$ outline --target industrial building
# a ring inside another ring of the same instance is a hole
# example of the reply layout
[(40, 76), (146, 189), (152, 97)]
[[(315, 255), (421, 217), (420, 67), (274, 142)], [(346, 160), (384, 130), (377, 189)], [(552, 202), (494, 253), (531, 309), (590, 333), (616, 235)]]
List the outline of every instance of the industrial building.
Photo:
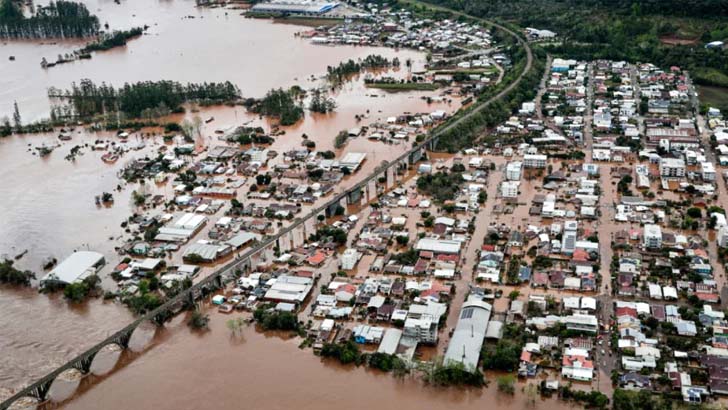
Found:
[(99, 269), (105, 265), (105, 260), (104, 255), (96, 252), (84, 251), (80, 251), (72, 254), (41, 279), (41, 286), (48, 283), (70, 284), (81, 281), (87, 277), (91, 276), (97, 273)]
[(198, 231), (204, 227), (208, 220), (207, 216), (190, 213), (185, 213), (172, 222), (160, 228), (155, 238), (156, 241), (173, 242), (185, 242), (191, 237), (195, 235)]
[(451, 338), (445, 357), (445, 363), (462, 363), (468, 369), (476, 369), (479, 359), (486, 332), (491, 315), (492, 309), (491, 305), (471, 295), (463, 305), (458, 322)]
[(352, 152), (346, 154), (339, 162), (339, 168), (347, 168), (350, 172), (354, 172), (359, 169), (359, 168), (364, 161), (366, 157), (366, 153), (360, 153)]
[(415, 250), (420, 251), (428, 251), (437, 254), (459, 254), (462, 243), (460, 241), (452, 240), (446, 240), (431, 238), (421, 238), (415, 246)]
[(303, 302), (310, 292), (313, 286), (313, 280), (310, 278), (285, 275), (280, 275), (275, 281), (275, 282), (265, 294), (265, 299), (268, 300), (282, 302), (299, 303)]
[(340, 3), (336, 2), (323, 2), (307, 0), (298, 1), (294, 0), (284, 0), (280, 1), (271, 1), (254, 5), (251, 10), (255, 12), (268, 13), (304, 14), (323, 14), (330, 11), (339, 6)]

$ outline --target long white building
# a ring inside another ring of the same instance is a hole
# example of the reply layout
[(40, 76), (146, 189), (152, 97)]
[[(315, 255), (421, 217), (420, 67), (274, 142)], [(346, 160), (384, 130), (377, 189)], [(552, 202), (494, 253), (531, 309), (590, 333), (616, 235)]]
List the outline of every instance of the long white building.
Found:
[(481, 350), (492, 311), (491, 305), (471, 295), (462, 307), (458, 322), (451, 338), (444, 360), (445, 364), (462, 363), (468, 369), (476, 369), (479, 359)]

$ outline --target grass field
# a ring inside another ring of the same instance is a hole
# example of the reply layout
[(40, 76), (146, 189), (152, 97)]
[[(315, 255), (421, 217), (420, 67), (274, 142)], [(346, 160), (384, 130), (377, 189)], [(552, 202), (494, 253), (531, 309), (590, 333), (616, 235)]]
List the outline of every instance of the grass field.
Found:
[(698, 86), (698, 88), (701, 104), (707, 105), (721, 109), (724, 113), (728, 113), (728, 87), (702, 86)]

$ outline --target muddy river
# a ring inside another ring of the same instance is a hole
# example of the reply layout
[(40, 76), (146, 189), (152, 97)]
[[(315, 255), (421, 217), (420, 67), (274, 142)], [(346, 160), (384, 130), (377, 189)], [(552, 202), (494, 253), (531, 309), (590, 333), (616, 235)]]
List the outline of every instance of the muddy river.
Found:
[(302, 351), (297, 348), (301, 339), (289, 339), (258, 333), (251, 327), (244, 328), (241, 335), (233, 337), (225, 325), (228, 316), (212, 312), (211, 330), (203, 334), (193, 333), (181, 319), (159, 332), (158, 339), (144, 354), (127, 364), (122, 358), (120, 368), (115, 373), (86, 389), (83, 384), (74, 398), (62, 408), (69, 409), (99, 409), (153, 408), (159, 410), (189, 408), (207, 408), (230, 409), (234, 408), (297, 409), (322, 409), (335, 408), (368, 409), (375, 407), (386, 409), (432, 409), (452, 407), (471, 409), (497, 408), (511, 410), (535, 407), (546, 410), (570, 408), (567, 404), (551, 399), (536, 398), (533, 404), (525, 394), (510, 396), (498, 393), (492, 374), (490, 387), (483, 389), (445, 389), (426, 386), (415, 376), (407, 376), (403, 381), (382, 373), (320, 360), (308, 350)]

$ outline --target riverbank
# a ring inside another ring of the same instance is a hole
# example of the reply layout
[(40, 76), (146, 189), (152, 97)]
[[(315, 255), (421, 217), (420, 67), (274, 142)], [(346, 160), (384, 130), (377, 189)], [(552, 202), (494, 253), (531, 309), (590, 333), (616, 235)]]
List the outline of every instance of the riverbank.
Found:
[[(456, 406), (463, 409), (479, 409), (496, 405), (505, 410), (521, 410), (530, 405), (528, 397), (518, 391), (516, 395), (499, 394), (494, 383), (483, 389), (427, 387), (416, 376), (398, 380), (378, 371), (340, 365), (299, 350), (300, 338), (283, 338), (278, 333), (259, 333), (251, 326), (244, 329), (240, 336), (232, 336), (225, 323), (231, 316), (210, 312), (210, 331), (200, 333), (189, 329), (184, 320), (177, 320), (164, 329), (164, 344), (156, 339), (144, 354), (105, 379), (79, 393), (63, 407), (70, 410), (97, 409), (100, 405), (111, 410), (133, 407), (154, 408), (160, 410), (186, 408), (232, 408), (239, 404), (269, 409), (318, 409), (344, 406), (353, 409), (369, 409), (374, 406), (388, 408), (394, 405), (403, 410)], [(573, 408), (566, 403), (551, 399), (537, 399), (536, 407), (545, 410)], [(198, 387), (181, 389), (178, 380), (185, 380), (185, 385)], [(216, 374), (214, 380), (209, 377), (210, 373), (198, 371), (205, 368)], [(230, 383), (224, 381), (233, 381), (239, 388), (230, 389)]]

